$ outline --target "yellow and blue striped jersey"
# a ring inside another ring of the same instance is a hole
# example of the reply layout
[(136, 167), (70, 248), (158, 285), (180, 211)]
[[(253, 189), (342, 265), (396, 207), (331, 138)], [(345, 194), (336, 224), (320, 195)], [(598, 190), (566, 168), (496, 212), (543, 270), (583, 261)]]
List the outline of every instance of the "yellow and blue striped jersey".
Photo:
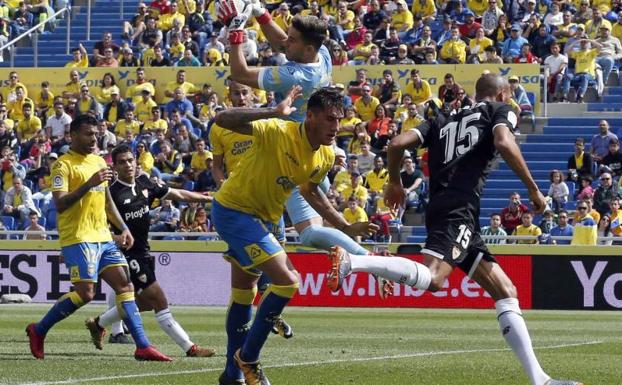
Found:
[(319, 185), (334, 163), (334, 153), (331, 146), (321, 146), (314, 152), (306, 135), (304, 123), (300, 123), (275, 119), (253, 121), (253, 145), (242, 158), (221, 188), (215, 195), (215, 199), (223, 206), (253, 215), (267, 222), (276, 223), (282, 216), (285, 202), (295, 187), (310, 181)]
[[(92, 188), (78, 201), (58, 215), (58, 225), (59, 239), (61, 247), (83, 242), (106, 242), (112, 240), (109, 230), (105, 208), (107, 181), (97, 186)], [(103, 158), (94, 154), (82, 155), (70, 150), (67, 154), (63, 155), (53, 165), (51, 174), (52, 180), (52, 191), (59, 191), (71, 193), (86, 183), (94, 173), (107, 166)]]
[(574, 228), (573, 237), (570, 245), (596, 245), (597, 237), (597, 225), (593, 218), (589, 215), (586, 216), (575, 222), (573, 226)]

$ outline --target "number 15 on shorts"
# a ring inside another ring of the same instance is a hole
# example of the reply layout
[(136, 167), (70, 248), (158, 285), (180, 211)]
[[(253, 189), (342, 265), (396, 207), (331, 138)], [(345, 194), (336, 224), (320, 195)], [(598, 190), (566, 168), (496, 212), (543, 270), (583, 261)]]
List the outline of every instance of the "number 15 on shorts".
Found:
[(463, 224), (459, 226), (459, 234), (456, 239), (456, 242), (461, 245), (465, 251), (468, 247), (471, 237), (472, 233), (471, 230), (465, 225)]

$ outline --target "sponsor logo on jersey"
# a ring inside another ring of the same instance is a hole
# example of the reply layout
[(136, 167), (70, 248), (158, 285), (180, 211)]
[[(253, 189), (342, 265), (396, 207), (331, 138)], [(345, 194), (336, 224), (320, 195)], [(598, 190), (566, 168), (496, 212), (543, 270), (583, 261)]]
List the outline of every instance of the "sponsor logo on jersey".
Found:
[(288, 159), (297, 166), (299, 166), (299, 164), (296, 158), (289, 153), (287, 151), (285, 154)]
[(127, 204), (131, 203), (131, 199), (129, 198), (127, 199), (125, 199), (123, 203), (123, 204), (127, 205)]
[(247, 141), (234, 142), (231, 152), (232, 155), (240, 155), (245, 153), (248, 148), (252, 145), (252, 140), (245, 140)]
[(125, 213), (124, 216), (124, 220), (126, 221), (130, 219), (142, 218), (144, 215), (149, 213), (149, 207), (145, 205), (138, 210), (130, 212)]
[(317, 174), (320, 172), (320, 166), (316, 166), (310, 176), (310, 178), (312, 178)]

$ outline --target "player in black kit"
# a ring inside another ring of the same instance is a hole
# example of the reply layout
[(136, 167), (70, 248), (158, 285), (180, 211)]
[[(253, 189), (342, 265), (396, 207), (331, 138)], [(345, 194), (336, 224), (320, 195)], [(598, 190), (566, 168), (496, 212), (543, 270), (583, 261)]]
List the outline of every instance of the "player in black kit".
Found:
[(426, 211), (427, 240), (423, 250), (424, 264), (397, 257), (377, 257), (350, 255), (339, 247), (333, 248), (330, 255), (332, 264), (330, 275), (342, 281), (350, 272), (363, 271), (373, 273), (390, 280), (434, 292), (440, 289), (455, 267), (459, 268), (486, 290), (494, 300), (498, 319), (503, 336), (520, 361), (532, 385), (581, 385), (577, 382), (554, 380), (543, 371), (534, 353), (529, 334), (520, 309), (515, 286), (489, 252), (479, 233), (480, 196), (494, 160), (499, 153), (525, 185), (536, 212), (543, 212), (545, 205), (545, 199), (532, 177), (522, 156), (513, 134), (518, 119), (507, 102), (511, 93), (507, 80), (496, 74), (484, 74), (476, 83), (476, 104), (447, 115), (440, 115), (392, 139), (388, 149), (389, 181), (385, 195), (388, 207), (394, 207), (404, 204), (405, 195), (400, 176), (401, 161), (405, 149), (426, 146), (429, 152), (430, 186), (430, 201)]
[[(140, 311), (154, 310), (159, 326), (185, 351), (187, 356), (196, 357), (209, 357), (215, 354), (214, 349), (200, 347), (192, 342), (182, 327), (176, 322), (168, 308), (168, 302), (165, 294), (156, 279), (154, 258), (150, 254), (148, 235), (150, 223), (149, 212), (149, 206), (155, 198), (179, 201), (207, 202), (212, 198), (199, 193), (176, 189), (154, 182), (145, 174), (136, 175), (137, 165), (135, 157), (130, 147), (122, 144), (116, 147), (112, 152), (113, 167), (117, 174), (117, 178), (110, 187), (112, 197), (120, 213), (135, 239), (132, 248), (124, 252), (128, 261), (131, 279), (135, 289), (137, 301)], [(92, 341), (97, 349), (101, 349), (106, 326), (121, 319), (115, 306), (98, 317), (86, 319), (85, 324), (91, 333)]]

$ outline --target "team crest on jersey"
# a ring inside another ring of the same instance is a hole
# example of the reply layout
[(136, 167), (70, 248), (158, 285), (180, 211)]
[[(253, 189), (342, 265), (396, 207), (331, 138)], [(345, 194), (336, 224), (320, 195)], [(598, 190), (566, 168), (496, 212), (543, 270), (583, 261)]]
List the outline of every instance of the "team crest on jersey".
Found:
[(460, 257), (461, 251), (457, 246), (453, 246), (452, 251), (452, 256), (453, 260), (457, 260)]
[(297, 71), (296, 70), (294, 67), (289, 66), (286, 67), (290, 75), (295, 75), (293, 74)]
[(296, 184), (290, 180), (287, 176), (281, 176), (277, 178), (276, 182), (277, 184), (282, 186), (284, 190), (291, 190), (295, 188)]
[(63, 185), (63, 180), (62, 176), (58, 175), (54, 177), (52, 182), (53, 188), (61, 188)]
[(87, 266), (87, 272), (89, 276), (91, 276), (95, 274), (95, 264), (91, 263), (90, 262)]
[(143, 274), (139, 276), (138, 279), (140, 282), (145, 283), (147, 282), (147, 276), (144, 274)]
[(148, 198), (148, 191), (147, 189), (143, 189), (142, 192), (143, 196), (146, 198)]

